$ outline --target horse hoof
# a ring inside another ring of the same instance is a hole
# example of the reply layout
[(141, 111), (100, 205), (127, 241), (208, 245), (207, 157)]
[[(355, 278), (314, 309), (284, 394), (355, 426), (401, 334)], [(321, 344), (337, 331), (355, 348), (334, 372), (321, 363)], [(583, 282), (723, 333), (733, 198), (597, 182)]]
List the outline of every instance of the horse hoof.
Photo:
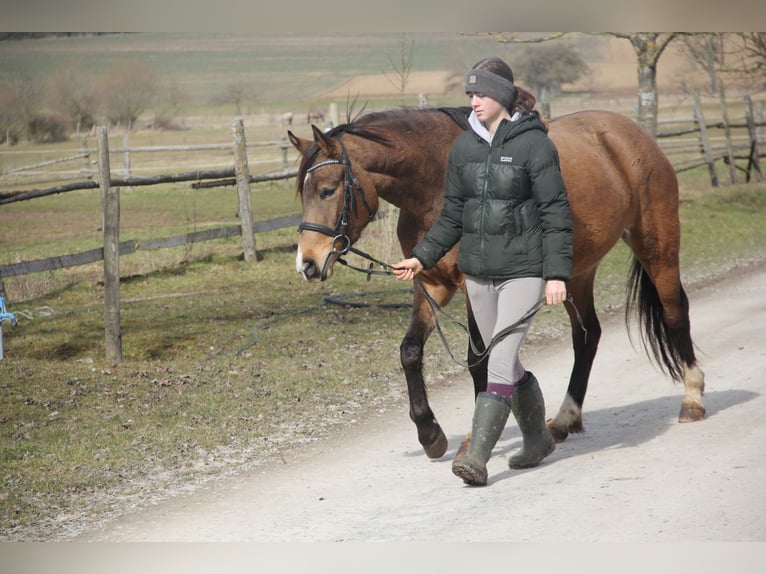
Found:
[(678, 419), (679, 424), (680, 423), (696, 422), (704, 420), (706, 411), (703, 405), (684, 405), (682, 404)]
[(427, 445), (422, 445), (427, 456), (432, 459), (437, 459), (442, 457), (446, 453), (448, 446), (447, 438), (441, 429), (439, 429), (439, 433), (434, 441)]

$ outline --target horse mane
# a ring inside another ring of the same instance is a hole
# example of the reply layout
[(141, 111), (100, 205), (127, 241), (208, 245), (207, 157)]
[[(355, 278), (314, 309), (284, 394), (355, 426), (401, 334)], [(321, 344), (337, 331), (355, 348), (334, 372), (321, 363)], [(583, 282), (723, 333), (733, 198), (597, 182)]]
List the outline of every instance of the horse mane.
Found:
[[(468, 117), (472, 108), (466, 107), (419, 108), (404, 106), (403, 107), (367, 113), (347, 123), (341, 124), (332, 128), (324, 134), (329, 137), (334, 137), (346, 134), (355, 136), (389, 147), (394, 143), (390, 137), (390, 133), (405, 133), (419, 129), (419, 124), (425, 114), (444, 113), (463, 129), (469, 129)], [(305, 151), (296, 176), (298, 196), (302, 193), (302, 183), (310, 166), (314, 164), (320, 149), (313, 141)]]

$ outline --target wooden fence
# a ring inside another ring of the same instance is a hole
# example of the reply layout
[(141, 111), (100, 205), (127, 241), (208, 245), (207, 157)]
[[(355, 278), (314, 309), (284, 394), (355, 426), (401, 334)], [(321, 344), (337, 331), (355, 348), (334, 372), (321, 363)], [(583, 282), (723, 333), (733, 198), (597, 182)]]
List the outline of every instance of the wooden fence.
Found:
[[(713, 187), (719, 186), (718, 164), (722, 163), (727, 167), (729, 181), (733, 184), (738, 182), (738, 170), (744, 173), (746, 182), (763, 180), (760, 159), (765, 151), (760, 129), (764, 124), (762, 102), (753, 103), (750, 97), (744, 97), (744, 120), (740, 122), (731, 122), (724, 98), (720, 96), (720, 108), (721, 120), (709, 123), (709, 118), (705, 117), (699, 96), (695, 94), (692, 111), (694, 116), (688, 118), (659, 120), (657, 137), (662, 148), (673, 164), (677, 173), (707, 165)], [(670, 125), (675, 129), (667, 129)]]
[[(60, 184), (52, 187), (0, 194), (0, 205), (78, 190), (100, 188), (104, 213), (104, 242), (102, 247), (83, 252), (39, 260), (0, 265), (0, 296), (5, 296), (2, 278), (104, 261), (106, 356), (108, 360), (122, 360), (121, 347), (119, 301), (119, 258), (140, 249), (145, 250), (164, 248), (241, 235), (245, 261), (256, 260), (255, 233), (298, 225), (300, 214), (255, 223), (252, 211), (250, 183), (292, 179), (298, 170), (287, 167), (287, 141), (275, 141), (247, 144), (242, 120), (236, 120), (231, 124), (232, 144), (181, 146), (128, 147), (127, 139), (123, 148), (111, 150), (112, 154), (123, 153), (123, 169), (113, 170), (109, 162), (110, 153), (106, 128), (98, 128), (98, 149), (82, 149), (68, 156), (8, 170), (4, 174), (21, 173), (46, 178), (51, 176), (34, 170), (74, 161), (83, 161), (86, 167), (72, 173), (71, 178), (86, 171), (91, 173), (91, 179)], [(121, 242), (119, 235), (119, 188), (186, 182), (193, 187), (236, 186), (240, 224), (142, 242), (131, 241)], [(717, 163), (722, 162), (729, 167), (729, 176), (732, 183), (737, 183), (737, 170), (744, 171), (747, 180), (762, 181), (760, 127), (764, 125), (761, 101), (754, 105), (749, 98), (745, 98), (745, 120), (741, 123), (730, 123), (725, 103), (721, 97), (721, 121), (708, 123), (703, 113), (699, 98), (695, 98), (692, 118), (660, 120), (659, 126), (673, 125), (676, 129), (657, 132), (657, 136), (663, 149), (679, 172), (707, 165), (710, 172), (712, 185), (718, 186)], [(130, 154), (145, 151), (202, 151), (206, 150), (233, 150), (234, 167), (140, 177), (131, 175)], [(254, 176), (250, 174), (247, 147), (278, 146), (282, 149), (282, 170)], [(97, 153), (98, 177), (94, 181), (91, 166), (93, 152)], [(113, 177), (115, 171), (122, 171), (123, 177)], [(747, 162), (744, 167), (736, 164), (738, 160)], [(732, 130), (739, 130), (742, 134), (734, 135)], [(35, 183), (50, 181), (42, 178)]]
[[(63, 184), (48, 188), (7, 193), (0, 196), (0, 205), (78, 190), (100, 189), (103, 211), (103, 247), (83, 252), (31, 261), (0, 265), (0, 294), (4, 295), (3, 278), (97, 262), (104, 260), (105, 310), (105, 353), (107, 361), (122, 361), (119, 284), (120, 280), (119, 258), (137, 250), (158, 249), (238, 235), (242, 237), (243, 252), (246, 261), (256, 261), (255, 233), (297, 225), (301, 218), (298, 214), (255, 223), (251, 203), (251, 183), (293, 178), (298, 169), (287, 167), (287, 143), (282, 141), (270, 142), (258, 142), (255, 146), (280, 146), (283, 151), (282, 169), (276, 172), (257, 175), (250, 174), (243, 120), (235, 120), (231, 127), (233, 144), (225, 147), (233, 151), (234, 159), (232, 168), (143, 177), (128, 176), (120, 178), (111, 177), (110, 153), (129, 150), (109, 150), (107, 128), (98, 128), (98, 140), (97, 155), (98, 179)], [(134, 241), (121, 242), (119, 234), (120, 224), (120, 188), (142, 186), (174, 182), (190, 182), (195, 187), (224, 186), (233, 185), (237, 188), (239, 225), (212, 229), (138, 243)], [(27, 166), (34, 169), (74, 160), (89, 159), (92, 150), (85, 150), (71, 156)], [(225, 149), (220, 146), (195, 146), (195, 150), (206, 149)], [(129, 162), (125, 169), (129, 174)]]

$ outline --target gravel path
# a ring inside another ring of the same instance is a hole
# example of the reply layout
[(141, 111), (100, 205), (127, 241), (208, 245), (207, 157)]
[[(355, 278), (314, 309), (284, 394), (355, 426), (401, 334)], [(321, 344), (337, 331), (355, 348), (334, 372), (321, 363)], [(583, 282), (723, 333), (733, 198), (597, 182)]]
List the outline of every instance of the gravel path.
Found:
[[(125, 516), (78, 537), (82, 541), (405, 542), (456, 541), (617, 542), (689, 542), (766, 541), (766, 397), (766, 267), (761, 266), (691, 294), (692, 331), (706, 378), (706, 421), (684, 425), (675, 422), (683, 389), (653, 367), (641, 350), (631, 347), (621, 316), (606, 322), (585, 405), (585, 433), (571, 436), (537, 469), (510, 471), (506, 460), (521, 444), (516, 424), (509, 424), (489, 461), (489, 485), (484, 488), (467, 487), (449, 472), (456, 447), (471, 424), (472, 394), (468, 375), (456, 378), (431, 391), (432, 405), (451, 445), (443, 459), (429, 460), (417, 444), (415, 430), (404, 411), (384, 414), (353, 427), (353, 436), (344, 436), (268, 468), (217, 481), (199, 490)], [(524, 364), (538, 375), (552, 416), (563, 398), (571, 364), (569, 344), (563, 347), (529, 350)]]

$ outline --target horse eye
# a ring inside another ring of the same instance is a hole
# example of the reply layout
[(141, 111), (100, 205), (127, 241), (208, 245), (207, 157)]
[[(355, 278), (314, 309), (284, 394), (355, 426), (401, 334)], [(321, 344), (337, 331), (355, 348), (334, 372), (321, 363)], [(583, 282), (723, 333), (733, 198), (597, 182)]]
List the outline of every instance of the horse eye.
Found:
[(335, 194), (335, 188), (322, 188), (319, 193), (320, 199), (327, 199), (331, 197)]

